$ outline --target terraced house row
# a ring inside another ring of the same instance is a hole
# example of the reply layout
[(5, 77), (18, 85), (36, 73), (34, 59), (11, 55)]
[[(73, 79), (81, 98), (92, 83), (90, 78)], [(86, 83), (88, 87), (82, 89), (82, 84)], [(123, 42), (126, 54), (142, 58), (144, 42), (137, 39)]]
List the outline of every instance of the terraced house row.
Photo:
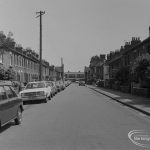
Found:
[[(4, 72), (8, 70), (8, 69), (14, 73), (14, 76), (12, 80), (16, 80), (21, 82), (25, 82), (34, 81), (39, 79), (39, 63), (40, 63), (39, 59), (39, 55), (35, 52), (30, 49), (24, 49), (21, 47), (16, 47), (13, 49), (3, 46), (1, 46), (0, 49), (0, 67)], [(45, 60), (42, 60), (42, 80), (58, 80), (62, 79), (63, 75), (63, 63), (60, 67), (50, 66), (49, 62)]]
[(132, 38), (131, 42), (126, 42), (124, 46), (123, 46), (118, 50), (112, 51), (111, 50), (109, 54), (92, 57), (91, 60), (89, 67), (85, 67), (85, 78), (87, 83), (91, 83), (100, 80), (102, 84), (100, 86), (111, 88), (125, 92), (131, 93), (141, 93), (149, 95), (150, 91), (150, 38), (150, 28), (149, 31), (149, 36), (145, 39), (142, 42), (139, 37), (132, 37)]

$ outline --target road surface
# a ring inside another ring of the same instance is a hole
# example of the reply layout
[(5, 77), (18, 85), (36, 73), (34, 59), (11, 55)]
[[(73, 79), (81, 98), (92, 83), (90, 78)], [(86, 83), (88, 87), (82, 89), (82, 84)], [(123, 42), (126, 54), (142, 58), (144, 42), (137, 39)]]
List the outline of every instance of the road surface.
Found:
[(63, 91), (57, 94), (52, 100), (47, 103), (43, 103), (35, 104), (25, 105), (25, 110), (23, 116), (23, 120), (22, 125), (16, 126), (11, 123), (2, 128), (0, 134), (0, 150), (137, 150), (146, 149), (133, 143), (128, 137), (128, 133), (133, 130), (143, 130), (149, 133), (150, 131), (150, 119), (138, 112), (122, 105), (114, 101), (109, 98), (94, 91), (84, 86), (79, 86), (76, 84), (72, 84)]

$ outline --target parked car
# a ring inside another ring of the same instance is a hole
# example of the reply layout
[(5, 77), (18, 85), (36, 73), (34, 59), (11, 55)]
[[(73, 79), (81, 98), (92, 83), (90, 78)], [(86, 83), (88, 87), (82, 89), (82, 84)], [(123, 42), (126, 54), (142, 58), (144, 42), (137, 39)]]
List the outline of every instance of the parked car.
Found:
[(51, 97), (53, 97), (56, 93), (56, 89), (53, 82), (51, 81), (47, 81), (47, 85), (50, 86), (51, 90)]
[(100, 87), (104, 87), (104, 80), (97, 80), (96, 85), (96, 86)]
[(56, 81), (56, 87), (58, 92), (60, 92), (62, 90), (61, 85), (59, 81)]
[(75, 83), (79, 83), (78, 79), (77, 81), (76, 79)]
[(55, 91), (55, 94), (57, 94), (58, 90), (57, 92), (56, 82), (54, 81), (52, 81)]
[(79, 86), (85, 86), (85, 82), (84, 81), (80, 81), (79, 84)]
[(64, 90), (66, 88), (65, 84), (63, 80), (60, 80), (59, 82), (61, 90)]
[(68, 82), (68, 86), (72, 83), (69, 79), (67, 82)]
[(65, 82), (65, 86), (68, 87), (71, 83), (72, 82), (68, 80), (66, 81)]
[(27, 84), (23, 91), (22, 90), (19, 94), (21, 97), (23, 101), (23, 102), (28, 101), (42, 100), (43, 101), (46, 103), (47, 103), (47, 101), (51, 99), (51, 89), (47, 84), (45, 81), (38, 81), (34, 82), (31, 82), (27, 83)]
[(23, 105), (22, 99), (18, 97), (12, 86), (12, 82), (8, 81), (0, 81), (0, 125), (1, 127), (13, 120), (14, 120), (16, 125), (22, 124), (21, 123), (22, 119)]

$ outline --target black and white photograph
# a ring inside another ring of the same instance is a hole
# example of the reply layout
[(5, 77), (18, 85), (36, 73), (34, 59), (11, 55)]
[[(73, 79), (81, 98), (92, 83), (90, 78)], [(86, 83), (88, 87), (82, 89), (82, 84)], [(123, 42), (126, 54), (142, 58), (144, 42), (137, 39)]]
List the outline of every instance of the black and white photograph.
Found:
[(0, 0), (0, 104), (0, 150), (150, 150), (150, 0)]

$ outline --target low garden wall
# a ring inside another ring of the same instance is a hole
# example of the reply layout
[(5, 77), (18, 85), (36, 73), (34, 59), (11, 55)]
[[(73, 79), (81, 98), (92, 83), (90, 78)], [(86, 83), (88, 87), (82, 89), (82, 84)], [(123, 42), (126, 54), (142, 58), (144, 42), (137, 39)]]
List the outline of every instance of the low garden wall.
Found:
[(120, 86), (115, 84), (112, 84), (112, 89), (116, 90), (120, 90)]
[(130, 86), (120, 86), (120, 91), (127, 93), (130, 93), (131, 89), (130, 90)]
[(147, 88), (133, 87), (132, 90), (132, 94), (146, 97), (150, 97), (150, 89), (148, 88)]

